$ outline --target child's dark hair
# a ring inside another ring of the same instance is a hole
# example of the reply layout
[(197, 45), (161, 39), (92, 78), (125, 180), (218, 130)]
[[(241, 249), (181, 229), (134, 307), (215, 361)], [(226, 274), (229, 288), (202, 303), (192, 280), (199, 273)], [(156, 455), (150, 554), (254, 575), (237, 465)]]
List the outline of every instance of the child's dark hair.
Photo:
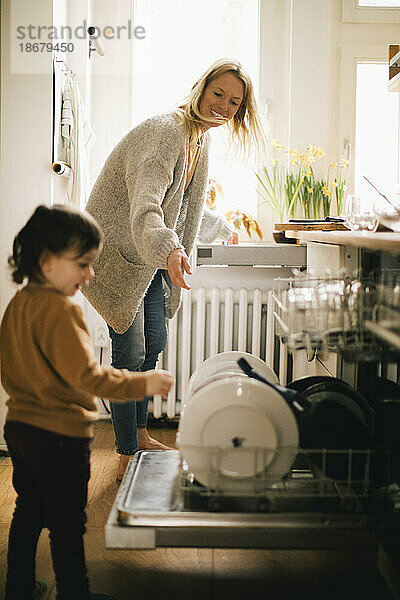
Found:
[(63, 205), (54, 205), (50, 207), (40, 205), (14, 239), (12, 255), (7, 259), (12, 271), (12, 278), (15, 283), (21, 284), (25, 278), (41, 280), (40, 258), (43, 252), (47, 250), (54, 254), (73, 249), (77, 251), (77, 257), (81, 257), (87, 252), (100, 246), (102, 239), (102, 233), (96, 221), (88, 214)]

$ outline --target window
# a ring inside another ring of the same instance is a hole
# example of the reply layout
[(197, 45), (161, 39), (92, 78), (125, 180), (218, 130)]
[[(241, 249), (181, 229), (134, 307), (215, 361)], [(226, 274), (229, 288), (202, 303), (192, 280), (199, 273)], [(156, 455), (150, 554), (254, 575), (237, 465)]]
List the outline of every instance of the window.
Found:
[(393, 25), (400, 22), (400, 0), (342, 0), (342, 23), (385, 23)]
[(400, 138), (399, 117), (400, 94), (388, 91), (387, 44), (380, 45), (346, 46), (342, 48), (341, 89), (339, 135), (341, 143), (350, 149), (350, 163), (347, 181), (349, 193), (355, 191), (362, 194), (370, 194), (369, 186), (361, 176), (366, 175), (386, 194), (400, 192), (399, 153)]
[[(135, 21), (146, 28), (146, 39), (134, 44), (133, 89), (133, 125), (137, 124), (146, 118), (172, 110), (186, 95), (195, 81), (216, 59), (225, 57), (238, 59), (248, 71), (257, 91), (258, 81), (258, 49), (259, 5), (257, 0), (154, 0), (135, 0)], [(221, 213), (238, 208), (245, 208), (256, 218), (257, 199), (255, 189), (255, 178), (252, 167), (244, 165), (230, 153), (225, 152), (228, 146), (226, 131), (221, 127), (212, 131), (212, 147), (210, 153), (210, 176), (220, 183), (224, 191), (224, 197), (216, 207)]]
[(366, 196), (371, 194), (370, 188), (363, 178), (365, 174), (383, 193), (391, 195), (396, 191), (399, 174), (398, 142), (399, 136), (399, 94), (388, 92), (387, 86), (387, 65), (378, 63), (362, 62), (357, 65), (356, 80), (356, 118), (355, 141), (355, 174), (354, 187), (356, 192)]
[(358, 6), (363, 7), (386, 8), (400, 7), (400, 0), (358, 0)]

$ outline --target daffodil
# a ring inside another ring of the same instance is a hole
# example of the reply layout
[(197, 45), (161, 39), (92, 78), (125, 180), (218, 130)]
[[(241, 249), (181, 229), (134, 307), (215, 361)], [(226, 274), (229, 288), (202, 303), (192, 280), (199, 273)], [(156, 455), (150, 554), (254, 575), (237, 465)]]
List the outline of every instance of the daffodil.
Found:
[(274, 148), (279, 151), (283, 151), (284, 150), (284, 146), (282, 145), (278, 139), (272, 139), (271, 144), (273, 147)]
[(321, 190), (322, 192), (325, 196), (329, 196), (330, 194), (329, 190), (326, 185), (322, 186)]
[(271, 150), (272, 158), (269, 163), (262, 168), (259, 172), (255, 173), (258, 183), (257, 191), (262, 201), (271, 207), (274, 212), (278, 214), (280, 221), (286, 220), (286, 209), (285, 204), (282, 200), (284, 185), (285, 162), (284, 147), (277, 138), (271, 141)]
[(262, 172), (256, 174), (260, 187), (257, 191), (262, 199), (278, 214), (281, 220), (291, 216), (300, 215), (300, 211), (307, 218), (317, 218), (331, 214), (331, 200), (335, 197), (337, 211), (340, 215), (342, 209), (344, 193), (346, 188), (346, 170), (350, 161), (344, 158), (329, 164), (327, 180), (315, 180), (313, 165), (325, 156), (325, 152), (320, 146), (309, 144), (302, 153), (296, 148), (285, 148), (278, 139), (272, 139), (271, 146), (274, 156), (270, 163), (263, 168)]
[(330, 164), (328, 175), (328, 182), (330, 181), (331, 171), (332, 171), (334, 180), (331, 185), (332, 193), (335, 197), (337, 214), (341, 214), (343, 208), (343, 204), (346, 187), (347, 170), (349, 165), (349, 160), (343, 158), (338, 161)]

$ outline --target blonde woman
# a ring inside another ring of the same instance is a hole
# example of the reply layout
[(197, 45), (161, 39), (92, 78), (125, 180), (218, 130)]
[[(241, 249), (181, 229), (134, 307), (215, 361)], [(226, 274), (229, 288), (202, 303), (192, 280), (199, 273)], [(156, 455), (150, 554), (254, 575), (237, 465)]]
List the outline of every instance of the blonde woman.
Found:
[[(189, 259), (197, 236), (205, 242), (228, 239), (233, 231), (224, 219), (204, 209), (208, 172), (209, 128), (225, 126), (230, 129), (232, 142), (247, 155), (250, 148), (261, 149), (264, 140), (251, 81), (239, 62), (219, 59), (196, 82), (184, 103), (171, 113), (148, 119), (129, 132), (110, 154), (93, 188), (86, 209), (101, 225), (104, 235), (103, 250), (94, 266), (95, 277), (84, 290), (84, 294), (108, 324), (112, 345), (112, 366), (133, 371), (144, 371), (154, 368), (159, 355), (165, 347), (167, 338), (166, 317), (171, 318), (179, 308), (181, 288), (190, 289), (185, 276), (192, 274)], [(121, 480), (130, 456), (140, 449), (167, 449), (161, 443), (150, 437), (147, 431), (147, 399), (140, 403), (110, 404), (117, 451), (120, 455), (117, 479)]]

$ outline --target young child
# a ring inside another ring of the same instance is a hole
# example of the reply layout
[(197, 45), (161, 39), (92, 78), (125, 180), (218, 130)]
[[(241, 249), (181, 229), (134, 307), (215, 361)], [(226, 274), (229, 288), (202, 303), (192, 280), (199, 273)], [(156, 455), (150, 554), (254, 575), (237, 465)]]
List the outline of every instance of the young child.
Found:
[(173, 377), (165, 371), (130, 372), (99, 365), (93, 357), (91, 341), (80, 308), (69, 300), (94, 274), (92, 266), (101, 243), (101, 234), (96, 223), (89, 215), (61, 206), (39, 206), (14, 240), (13, 253), (9, 259), (13, 281), (20, 285), (27, 277), (28, 284), (17, 292), (7, 307), (0, 328), (1, 381), (9, 396), (5, 435), (13, 466), (13, 484), (18, 496), (9, 534), (6, 600), (26, 600), (37, 597), (46, 587), (45, 582), (35, 581), (35, 552), (41, 529), (49, 528), (52, 560), (57, 584), (57, 600), (81, 600), (110, 598), (101, 594), (90, 594), (84, 555), (83, 537), (86, 520), (87, 487), (90, 475), (90, 444), (93, 433), (91, 424), (96, 418), (95, 395), (120, 400), (142, 400), (145, 395), (167, 394), (173, 382)]

